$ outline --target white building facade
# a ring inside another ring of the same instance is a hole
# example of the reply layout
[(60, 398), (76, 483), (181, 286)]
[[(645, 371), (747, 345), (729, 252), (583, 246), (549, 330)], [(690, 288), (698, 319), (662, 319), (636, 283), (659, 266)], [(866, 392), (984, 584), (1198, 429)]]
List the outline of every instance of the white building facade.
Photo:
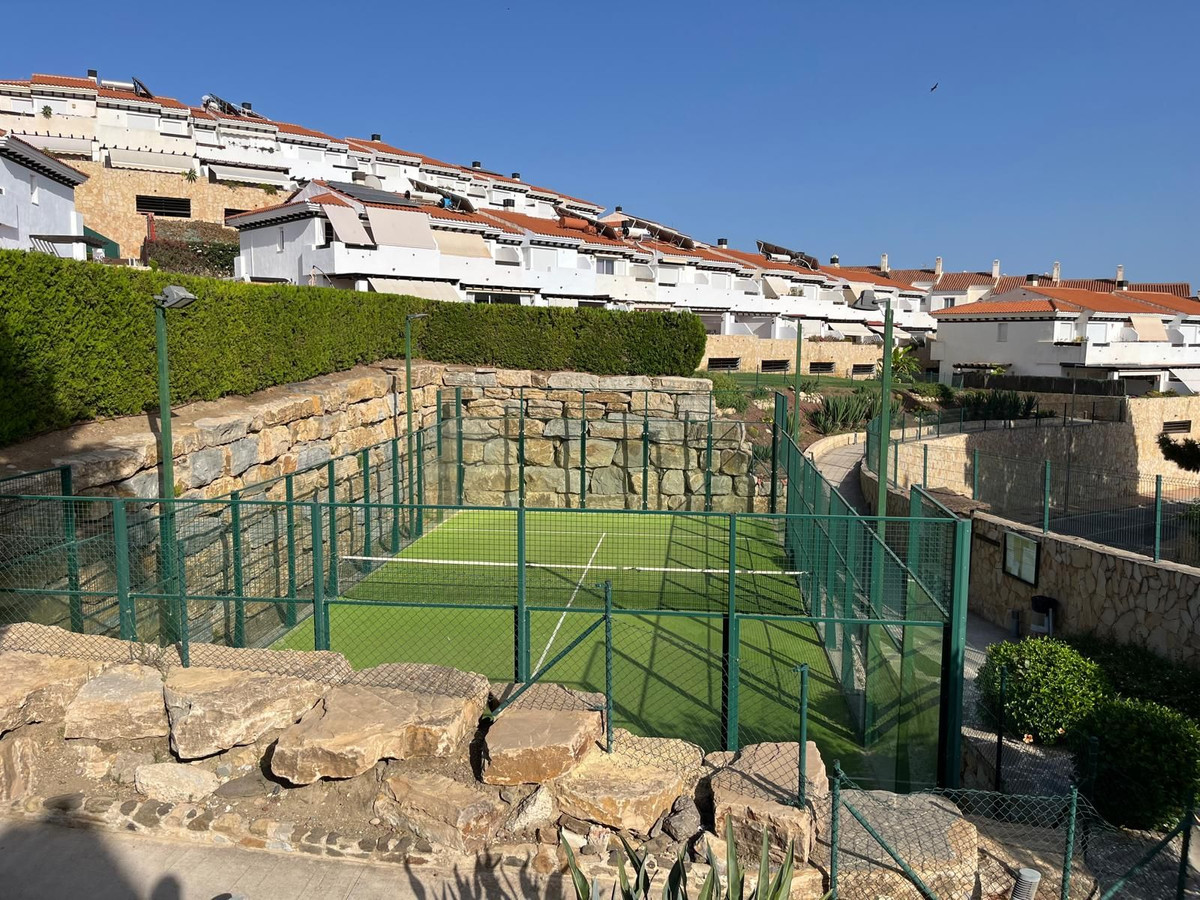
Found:
[(12, 135), (0, 130), (0, 249), (37, 250), (64, 257), (82, 259), (86, 256), (83, 222), (74, 206), (74, 188), (86, 180), (86, 176)]

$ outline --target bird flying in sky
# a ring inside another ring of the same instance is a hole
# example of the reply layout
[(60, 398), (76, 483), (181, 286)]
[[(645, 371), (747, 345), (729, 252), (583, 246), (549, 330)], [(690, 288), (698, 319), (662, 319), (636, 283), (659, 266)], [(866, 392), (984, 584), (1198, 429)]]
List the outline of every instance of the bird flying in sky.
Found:
[(936, 91), (940, 82), (935, 82), (935, 84), (930, 88), (930, 92), (932, 92)]

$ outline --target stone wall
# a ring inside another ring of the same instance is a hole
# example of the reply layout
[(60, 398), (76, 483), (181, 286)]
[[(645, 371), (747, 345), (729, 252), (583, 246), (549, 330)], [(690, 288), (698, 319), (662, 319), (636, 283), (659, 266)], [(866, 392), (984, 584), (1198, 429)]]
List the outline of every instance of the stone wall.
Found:
[[(882, 358), (881, 346), (877, 344), (858, 344), (847, 341), (821, 341), (806, 338), (802, 351), (802, 375), (806, 378), (816, 376), (809, 370), (812, 362), (834, 362), (834, 371), (829, 374), (839, 377), (869, 378), (873, 375), (875, 366)], [(769, 339), (743, 335), (709, 335), (700, 368), (707, 369), (709, 357), (722, 358), (736, 357), (740, 359), (739, 372), (758, 372), (763, 360), (789, 360), (794, 366), (795, 354), (795, 339)], [(855, 376), (852, 370), (855, 365), (872, 365), (872, 371)]]
[(87, 160), (71, 160), (70, 164), (89, 176), (89, 180), (75, 189), (75, 205), (85, 224), (120, 244), (122, 257), (139, 257), (147, 231), (146, 217), (136, 211), (136, 196), (144, 195), (191, 199), (191, 219), (224, 224), (226, 209), (250, 210), (270, 205), (282, 199), (283, 193), (272, 194), (257, 186), (216, 184), (200, 178), (190, 183), (183, 175), (108, 168), (101, 163)]
[(1200, 439), (1200, 395), (1187, 397), (1131, 398), (1127, 400), (1126, 422), (1130, 426), (1139, 473), (1143, 475), (1159, 475), (1172, 478), (1185, 478), (1200, 484), (1200, 477), (1195, 473), (1187, 472), (1164, 458), (1157, 444), (1157, 439), (1165, 421), (1191, 421), (1191, 431), (1171, 435), (1177, 441), (1184, 438)]

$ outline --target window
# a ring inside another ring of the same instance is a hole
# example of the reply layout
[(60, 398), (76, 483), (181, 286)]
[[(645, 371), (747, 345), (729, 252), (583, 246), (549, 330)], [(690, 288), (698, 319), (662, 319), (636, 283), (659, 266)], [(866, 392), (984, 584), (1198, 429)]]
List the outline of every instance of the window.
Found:
[(1006, 342), (1008, 334), (1008, 323), (997, 323), (997, 342)]
[(224, 216), (227, 218), (231, 216), (241, 214), (247, 211), (243, 209), (229, 208), (224, 208)]
[(191, 200), (184, 198), (178, 198), (137, 195), (136, 200), (136, 212), (140, 214), (152, 214), (169, 217), (189, 218), (191, 214)]
[(737, 371), (740, 367), (740, 358), (709, 358), (707, 369), (710, 372), (728, 372)]
[(943, 308), (953, 308), (955, 305), (955, 297), (947, 297)]
[(1175, 420), (1163, 422), (1162, 433), (1167, 434), (1186, 434), (1191, 432), (1192, 428), (1192, 420)]
[(834, 364), (831, 360), (827, 362), (809, 362), (809, 370), (810, 374), (832, 374), (834, 371)]
[(765, 374), (768, 373), (785, 373), (790, 370), (791, 360), (786, 359), (780, 360), (762, 360), (761, 365), (761, 372)]
[(37, 175), (31, 173), (29, 177), (30, 193), (30, 202), (34, 205), (38, 205), (40, 202), (40, 189)]
[(324, 248), (330, 247), (335, 239), (335, 233), (332, 223), (326, 220), (321, 223), (321, 230), (322, 238), (321, 242), (318, 246)]
[(615, 260), (610, 258), (596, 258), (596, 273), (604, 275), (615, 275)]
[(1031, 585), (1036, 585), (1037, 581), (1040, 545), (1034, 538), (1015, 532), (1009, 531), (1004, 534), (1004, 569), (1005, 573)]
[(281, 225), (277, 230), (277, 244), (276, 248), (277, 252), (282, 253), (285, 247), (285, 230)]
[(499, 304), (512, 305), (521, 305), (522, 297), (518, 294), (494, 293), (478, 292), (472, 295), (475, 303)]
[(851, 371), (852, 377), (870, 376), (874, 374), (876, 369), (875, 364), (869, 363), (863, 364), (853, 364)]

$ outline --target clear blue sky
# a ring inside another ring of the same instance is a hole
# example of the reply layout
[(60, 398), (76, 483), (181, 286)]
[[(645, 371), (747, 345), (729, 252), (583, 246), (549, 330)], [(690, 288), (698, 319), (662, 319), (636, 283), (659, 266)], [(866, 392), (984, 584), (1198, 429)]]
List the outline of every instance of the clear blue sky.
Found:
[(1046, 271), (1060, 259), (1065, 277), (1110, 277), (1121, 262), (1131, 280), (1200, 280), (1200, 62), (1196, 52), (1200, 7), (1196, 0), (1056, 2), (839, 2), (510, 0), (367, 4), (298, 2), (126, 3), (119, 9), (66, 1), (28, 11), (26, 27), (1, 40), (0, 77), (25, 77), (32, 71), (142, 78), (155, 91), (196, 103), (205, 91), (338, 136), (380, 132), (393, 144), (463, 164), (479, 158), (486, 167), (666, 222), (710, 242), (722, 235), (748, 249), (758, 237), (849, 263), (873, 263), (886, 250), (894, 267), (929, 265), (941, 254), (948, 270), (987, 269), (997, 256), (1007, 274)]

